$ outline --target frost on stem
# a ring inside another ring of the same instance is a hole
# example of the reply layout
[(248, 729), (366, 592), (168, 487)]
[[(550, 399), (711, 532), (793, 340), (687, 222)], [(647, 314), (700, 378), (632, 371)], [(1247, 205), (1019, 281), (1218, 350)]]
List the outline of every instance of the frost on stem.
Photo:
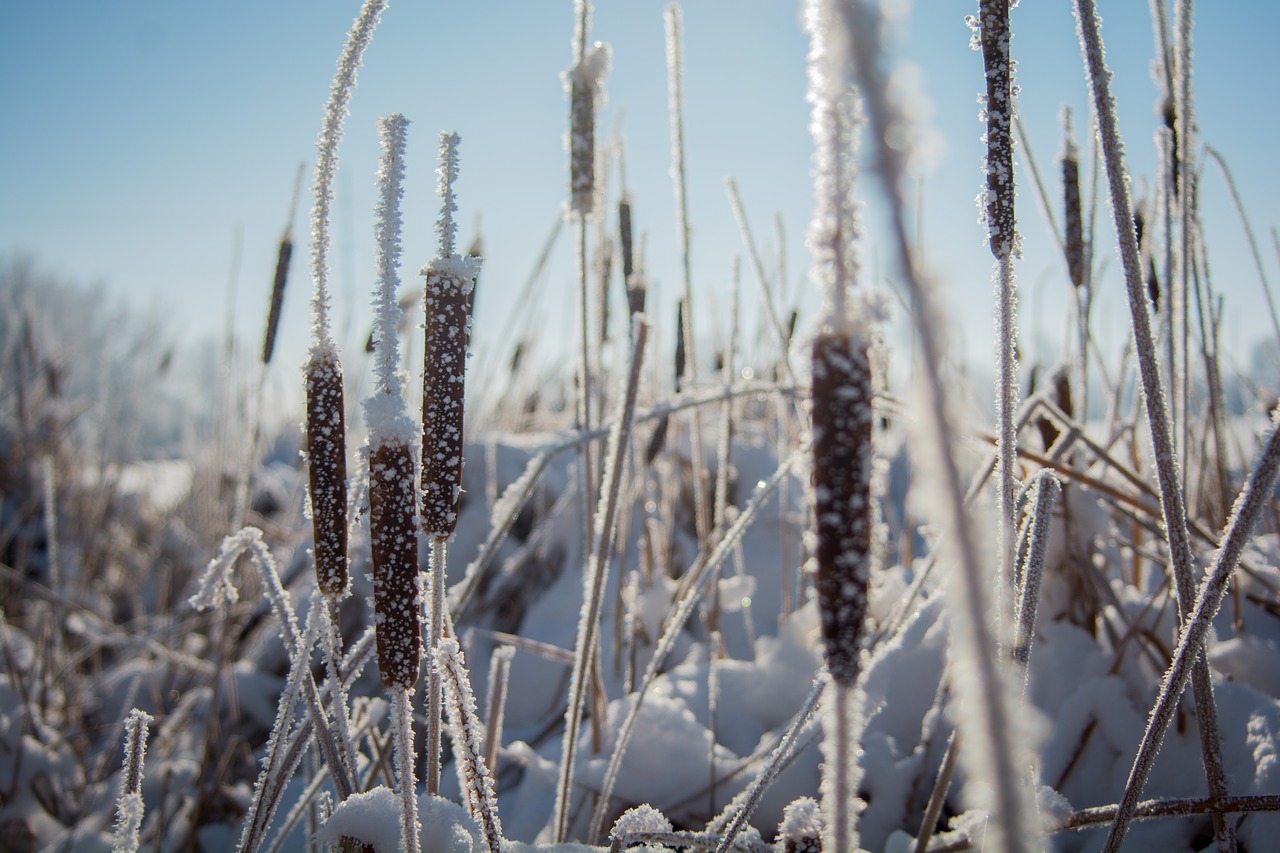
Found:
[(485, 760), (483, 734), (462, 653), (455, 639), (449, 636), (441, 640), (436, 650), (435, 665), (444, 673), (445, 703), (454, 744), (456, 764), (460, 786), (465, 795), (468, 814), (481, 823), (490, 852), (497, 853), (501, 850), (502, 831), (498, 816), (493, 780)]
[(403, 195), (405, 140), (408, 121), (402, 114), (392, 114), (378, 119), (378, 128), (382, 151), (376, 181), (378, 193), (375, 209), (375, 224), (377, 289), (374, 297), (376, 350), (375, 377), (378, 387), (389, 393), (398, 393), (399, 346), (396, 332), (402, 312), (396, 298), (399, 283), (398, 268), (402, 252), (400, 203)]
[(329, 298), (327, 283), (328, 268), (329, 230), (333, 199), (333, 183), (337, 168), (338, 152), (348, 105), (364, 51), (370, 42), (381, 13), (387, 5), (386, 0), (365, 0), (341, 52), (324, 111), (322, 126), (317, 144), (318, 154), (314, 172), (311, 222), (313, 293), (313, 334), (316, 347), (332, 346), (328, 316)]
[(835, 25), (829, 0), (813, 0), (805, 6), (804, 25), (810, 39), (807, 61), (808, 85), (806, 99), (810, 106), (810, 132), (814, 142), (813, 169), (816, 207), (809, 229), (808, 242), (814, 257), (810, 275), (824, 297), (823, 324), (835, 328), (846, 328), (846, 293), (857, 275), (854, 248), (857, 232), (853, 195), (856, 128), (860, 121), (860, 110), (856, 91), (851, 86), (848, 71), (849, 48), (846, 30)]
[(144, 804), (141, 792), (141, 785), (148, 735), (148, 726), (153, 720), (152, 716), (135, 707), (128, 715), (125, 722), (124, 767), (117, 804), (117, 817), (112, 846), (113, 853), (133, 853), (138, 849), (140, 827), (144, 816)]

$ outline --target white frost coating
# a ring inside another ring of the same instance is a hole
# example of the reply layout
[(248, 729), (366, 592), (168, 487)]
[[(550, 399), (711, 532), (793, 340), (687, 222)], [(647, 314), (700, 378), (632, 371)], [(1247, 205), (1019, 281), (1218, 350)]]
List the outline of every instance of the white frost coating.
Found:
[(649, 804), (645, 803), (630, 809), (619, 816), (610, 833), (613, 838), (624, 839), (627, 835), (639, 833), (669, 833), (673, 831), (672, 823), (658, 810)]
[(376, 390), (386, 394), (400, 394), (400, 386), (397, 370), (399, 362), (398, 326), (402, 312), (396, 298), (399, 283), (398, 268), (402, 252), (400, 202), (403, 196), (405, 136), (409, 121), (399, 113), (379, 118), (378, 127), (382, 150), (377, 177), (378, 198), (375, 208), (375, 224), (377, 284), (374, 297), (376, 354), (375, 361)]
[(387, 5), (387, 0), (366, 0), (352, 27), (337, 63), (337, 67), (325, 106), (321, 132), (317, 143), (318, 153), (313, 180), (313, 200), (311, 217), (313, 296), (312, 302), (314, 347), (322, 349), (333, 347), (328, 316), (329, 300), (327, 281), (328, 269), (329, 229), (333, 199), (333, 185), (347, 107), (364, 51), (370, 42), (381, 13)]
[(462, 281), (464, 294), (469, 293), (480, 270), (482, 261), (480, 257), (453, 255), (435, 258), (422, 268), (421, 275), (428, 276), (434, 274), (442, 278), (450, 278)]
[(454, 250), (457, 227), (453, 214), (458, 210), (453, 187), (458, 175), (458, 147), (461, 137), (456, 133), (441, 132), (439, 143), (438, 192), (442, 201), (441, 215), (435, 227), (440, 238), (439, 253), (440, 258), (449, 258), (454, 254)]
[(796, 839), (804, 837), (813, 838), (821, 838), (823, 824), (818, 803), (810, 797), (800, 797), (786, 806), (783, 819), (778, 828), (779, 835), (785, 838)]
[(420, 846), (420, 828), (417, 810), (417, 800), (415, 766), (415, 755), (413, 747), (412, 698), (407, 688), (401, 686), (394, 690), (392, 698), (392, 737), (395, 749), (394, 759), (398, 778), (400, 806), (398, 816), (401, 829), (401, 850), (407, 853), (418, 853)]
[(144, 815), (144, 804), (141, 794), (142, 771), (145, 760), (149, 724), (153, 721), (152, 717), (141, 709), (133, 708), (125, 720), (126, 741), (124, 746), (125, 763), (117, 805), (117, 820), (112, 843), (112, 853), (133, 853), (138, 849), (139, 833)]
[(831, 0), (809, 0), (804, 11), (804, 26), (810, 40), (807, 62), (808, 87), (806, 99), (810, 106), (810, 132), (814, 141), (813, 169), (816, 205), (808, 236), (809, 247), (814, 256), (811, 278), (823, 295), (822, 328), (833, 332), (847, 329), (846, 294), (856, 275), (856, 260), (852, 251), (857, 230), (852, 197), (854, 128), (857, 124), (858, 102), (849, 82), (848, 69), (849, 50), (847, 28), (835, 25)]
[(481, 823), (487, 845), (492, 853), (501, 853), (502, 831), (498, 816), (494, 784), (485, 761), (483, 732), (476, 711), (474, 698), (461, 650), (453, 636), (441, 639), (435, 650), (434, 664), (443, 672), (448, 716), (454, 744), (455, 762), (460, 786), (465, 795), (469, 814)]

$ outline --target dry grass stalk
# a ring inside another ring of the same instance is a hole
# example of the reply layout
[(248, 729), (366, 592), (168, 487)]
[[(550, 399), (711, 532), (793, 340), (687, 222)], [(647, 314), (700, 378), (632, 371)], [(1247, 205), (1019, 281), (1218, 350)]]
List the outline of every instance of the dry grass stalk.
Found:
[(125, 720), (126, 739), (124, 747), (125, 763), (117, 805), (117, 820), (112, 847), (113, 853), (133, 853), (138, 849), (139, 836), (144, 810), (141, 786), (148, 736), (148, 726), (153, 720), (152, 716), (134, 707)]
[[(1186, 621), (1192, 610), (1195, 586), (1192, 570), (1193, 562), (1178, 456), (1174, 443), (1168, 405), (1159, 378), (1159, 367), (1144, 296), (1144, 284), (1121, 145), (1114, 100), (1111, 93), (1096, 8), (1093, 0), (1076, 0), (1077, 27), (1108, 181), (1113, 219), (1123, 266), (1148, 423), (1155, 455), (1161, 507), (1169, 544), (1170, 560), (1181, 620)], [(1213, 796), (1225, 795), (1226, 782), (1221, 763), (1221, 745), (1211, 683), (1202, 648), (1194, 672), (1197, 711), (1206, 773)], [(1140, 751), (1127, 785), (1120, 812), (1110, 834), (1105, 850), (1117, 850), (1151, 765), (1142, 766), (1144, 753)], [(1222, 823), (1214, 822), (1220, 845), (1224, 842)], [(1154, 760), (1155, 750), (1150, 751), (1149, 760)]]
[(880, 15), (866, 0), (849, 0), (840, 6), (853, 47), (855, 76), (861, 87), (875, 148), (874, 161), (886, 191), (896, 259), (904, 283), (916, 307), (913, 316), (917, 330), (926, 392), (923, 423), (929, 435), (941, 504), (941, 519), (957, 563), (957, 646), (972, 668), (973, 678), (969, 695), (977, 700), (969, 745), (990, 770), (994, 804), (991, 828), (996, 834), (996, 843), (1015, 851), (1033, 848), (1032, 806), (1026, 790), (1020, 744), (1014, 741), (1016, 721), (1001, 668), (995, 658), (996, 638), (988, 619), (987, 592), (989, 578), (980, 565), (977, 538), (964, 507), (960, 473), (948, 440), (954, 434), (943, 367), (943, 328), (933, 294), (924, 284), (907, 231), (906, 208), (902, 193), (905, 166), (902, 154), (886, 143), (886, 134), (900, 119), (887, 96), (879, 39)]

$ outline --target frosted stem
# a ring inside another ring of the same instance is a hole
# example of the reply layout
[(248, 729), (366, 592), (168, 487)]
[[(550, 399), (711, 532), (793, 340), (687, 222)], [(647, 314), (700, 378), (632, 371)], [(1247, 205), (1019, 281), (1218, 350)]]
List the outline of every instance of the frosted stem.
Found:
[(347, 107), (364, 51), (370, 42), (380, 16), (388, 0), (365, 0), (360, 12), (354, 23), (338, 60), (335, 74), (324, 109), (324, 116), (317, 146), (318, 152), (313, 181), (313, 197), (311, 218), (313, 295), (313, 332), (315, 343), (322, 347), (332, 347), (329, 314), (328, 267), (329, 231), (334, 193), (333, 188)]
[[(1133, 332), (1159, 488), (1162, 513), (1167, 536), (1180, 617), (1185, 626), (1194, 598), (1193, 560), (1178, 458), (1149, 320), (1139, 254), (1117, 120), (1094, 0), (1076, 0), (1077, 26), (1108, 183), (1110, 204), (1124, 272)], [(1205, 767), (1211, 793), (1225, 792), (1225, 776), (1221, 764), (1221, 748), (1211, 682), (1202, 649), (1196, 667), (1195, 694)], [(1121, 809), (1107, 842), (1107, 851), (1117, 850), (1150, 767), (1140, 768), (1137, 760), (1124, 796), (1129, 807)]]
[[(674, 2), (667, 5), (664, 11), (669, 104), (672, 144), (672, 170), (676, 202), (678, 244), (681, 258), (684, 310), (684, 323), (680, 330), (686, 358), (682, 382), (683, 387), (691, 387), (697, 380), (696, 360), (692, 327), (693, 321), (692, 282), (683, 118), (683, 16), (681, 7)], [(706, 547), (710, 534), (710, 514), (704, 487), (705, 465), (699, 412), (695, 409), (690, 415), (691, 434), (690, 439), (695, 518), (700, 547)]]
[(412, 701), (408, 688), (398, 685), (392, 692), (393, 736), (397, 779), (401, 804), (401, 846), (403, 853), (418, 853), (420, 848), (417, 803), (416, 778), (414, 769), (415, 755), (413, 748)]
[(680, 593), (664, 626), (662, 634), (647, 665), (639, 687), (618, 732), (616, 743), (605, 774), (592, 823), (591, 839), (598, 839), (604, 816), (646, 694), (657, 676), (676, 640), (693, 611), (709, 573), (718, 571), (746, 530), (754, 521), (765, 501), (806, 454), (809, 448), (802, 447), (792, 454), (756, 492), (709, 555), (695, 564), (682, 578)]
[(1053, 506), (1061, 490), (1061, 484), (1056, 475), (1046, 469), (1037, 474), (1034, 486), (1035, 494), (1029, 525), (1026, 558), (1019, 570), (1021, 591), (1018, 609), (1013, 654), (1014, 659), (1025, 668), (1029, 663), (1039, 600), (1040, 586)]
[(593, 543), (584, 578), (584, 596), (578, 627), (568, 707), (566, 711), (564, 739), (553, 825), (554, 836), (557, 842), (563, 841), (568, 830), (568, 816), (578, 732), (588, 680), (588, 670), (595, 655), (598, 638), (600, 613), (615, 528), (615, 521), (622, 476), (626, 468), (625, 457), (629, 446), (648, 326), (642, 314), (633, 316), (633, 348), (625, 391), (619, 402), (620, 409), (610, 430), (606, 454), (605, 489), (600, 498), (594, 524)]
[(148, 726), (153, 720), (152, 716), (134, 707), (125, 720), (125, 761), (119, 796), (117, 800), (117, 820), (112, 845), (112, 853), (135, 853), (138, 847), (140, 830), (144, 812), (141, 784), (148, 737)]
[(441, 764), (441, 728), (442, 710), (441, 675), (436, 655), (443, 635), (444, 607), (444, 593), (446, 585), (446, 545), (443, 540), (435, 539), (431, 541), (430, 558), (428, 629), (429, 633), (427, 651), (428, 667), (427, 676), (426, 747), (427, 774), (426, 781), (428, 794), (439, 794)]
[(1200, 588), (1194, 609), (1184, 625), (1176, 651), (1164, 678), (1104, 848), (1108, 851), (1118, 850), (1129, 823), (1133, 818), (1145, 783), (1182, 694), (1196, 666), (1203, 660), (1204, 650), (1213, 617), (1220, 607), (1232, 574), (1238, 564), (1254, 525), (1273, 493), (1280, 475), (1280, 407), (1272, 413), (1270, 432), (1258, 454), (1248, 478), (1236, 501), (1214, 562)]
[(916, 308), (912, 315), (916, 326), (927, 402), (923, 416), (931, 441), (944, 511), (944, 526), (957, 561), (958, 646), (975, 671), (970, 694), (980, 700), (968, 742), (990, 766), (989, 778), (994, 789), (993, 828), (1000, 844), (1013, 851), (1034, 849), (1037, 840), (1031, 824), (1033, 807), (1026, 790), (1026, 772), (1014, 741), (1014, 719), (1005, 682), (996, 658), (996, 636), (988, 620), (987, 593), (989, 578), (983, 570), (971, 523), (965, 510), (960, 474), (948, 440), (954, 434), (943, 372), (943, 329), (933, 294), (917, 270), (916, 254), (907, 235), (906, 210), (901, 191), (904, 170), (901, 153), (888, 144), (888, 133), (898, 120), (888, 100), (881, 62), (879, 14), (864, 0), (846, 0), (841, 7), (853, 45), (854, 67), (860, 84), (875, 146), (874, 156), (890, 207), (890, 221), (901, 278)]

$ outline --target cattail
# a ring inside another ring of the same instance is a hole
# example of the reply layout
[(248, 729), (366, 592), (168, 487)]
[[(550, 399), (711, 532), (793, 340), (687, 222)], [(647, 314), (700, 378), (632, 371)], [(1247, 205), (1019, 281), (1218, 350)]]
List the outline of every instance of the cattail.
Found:
[(338, 354), (332, 347), (315, 348), (305, 374), (307, 405), (307, 452), (317, 585), (322, 593), (333, 596), (344, 596), (349, 584), (347, 541), (347, 484), (343, 376)]
[(570, 131), (569, 135), (571, 210), (583, 218), (593, 212), (595, 201), (595, 119), (602, 93), (603, 78), (607, 74), (610, 60), (609, 46), (598, 42), (588, 50), (586, 46), (590, 6), (589, 0), (579, 0), (576, 4), (574, 48), (574, 64), (565, 75), (566, 84), (570, 94)]
[(417, 504), (411, 423), (407, 417), (398, 374), (399, 352), (396, 328), (400, 313), (395, 297), (397, 279), (396, 268), (400, 253), (400, 219), (399, 202), (402, 190), (406, 119), (396, 114), (378, 121), (384, 151), (378, 178), (378, 287), (374, 298), (378, 333), (374, 392), (364, 403), (369, 432), (368, 460), (369, 464), (370, 538), (379, 669), (385, 686), (410, 689), (419, 676), (420, 634), (420, 604), (416, 526)]
[(333, 184), (343, 123), (361, 59), (387, 0), (366, 0), (341, 52), (324, 113), (314, 174), (312, 211), (313, 343), (310, 359), (305, 369), (307, 401), (307, 442), (311, 509), (318, 588), (327, 595), (342, 595), (348, 587), (345, 423), (342, 372), (339, 355), (330, 330), (328, 276), (329, 229), (333, 199)]
[(470, 322), (468, 304), (480, 264), (478, 257), (454, 255), (454, 204), (453, 185), (458, 173), (457, 146), (460, 140), (456, 134), (441, 134), (439, 184), (444, 209), (437, 227), (440, 234), (439, 255), (421, 271), (426, 278), (424, 289), (425, 330), (423, 383), (422, 532), (434, 540), (448, 540), (456, 526), (463, 460), (465, 368)]
[(304, 164), (300, 163), (296, 175), (293, 196), (285, 229), (280, 240), (271, 296), (267, 327), (265, 333), (261, 360), (263, 365), (270, 364), (277, 335), (289, 267), (294, 245), (292, 237), (292, 223), (294, 219), (304, 171)]
[(1063, 184), (1065, 220), (1064, 229), (1064, 250), (1071, 282), (1077, 289), (1085, 284), (1085, 250), (1083, 234), (1083, 222), (1079, 180), (1078, 150), (1072, 134), (1071, 111), (1065, 108), (1063, 113), (1064, 133), (1063, 152), (1060, 159)]
[(385, 686), (411, 688), (417, 681), (419, 673), (420, 619), (417, 541), (414, 528), (415, 506), (413, 453), (409, 442), (384, 437), (369, 453), (371, 558), (374, 569), (374, 596), (379, 670)]
[(148, 726), (154, 719), (148, 714), (134, 707), (125, 720), (125, 763), (117, 805), (117, 821), (112, 846), (113, 853), (133, 853), (138, 849), (139, 834), (144, 813), (141, 785), (148, 735)]
[(826, 658), (831, 675), (837, 683), (851, 688), (859, 675), (859, 656), (864, 635), (872, 527), (871, 475), (872, 467), (872, 386), (870, 365), (865, 344), (838, 333), (823, 333), (814, 341), (812, 367), (814, 488), (817, 572), (815, 579)]
[(270, 363), (272, 357), (279, 324), (288, 271), (293, 249), (292, 233), (286, 232), (280, 240), (271, 297), (267, 327), (265, 333), (261, 360), (264, 365)]

